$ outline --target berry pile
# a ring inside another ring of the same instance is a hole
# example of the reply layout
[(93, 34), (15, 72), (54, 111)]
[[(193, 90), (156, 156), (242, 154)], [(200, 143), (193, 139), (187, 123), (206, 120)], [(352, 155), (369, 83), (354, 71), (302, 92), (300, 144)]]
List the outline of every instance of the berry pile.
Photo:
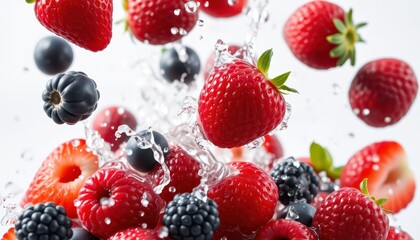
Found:
[[(294, 76), (289, 71), (272, 78), (268, 74), (272, 64), (273, 48), (256, 57), (254, 38), (242, 46), (217, 42), (215, 52), (208, 58), (203, 71), (199, 52), (181, 41), (200, 23), (199, 15), (203, 12), (207, 17), (227, 20), (252, 10), (250, 16), (258, 14), (258, 21), (252, 23), (252, 31), (257, 31), (267, 9), (259, 0), (154, 0), (124, 0), (125, 27), (136, 42), (164, 47), (157, 62), (150, 70), (158, 81), (152, 91), (186, 91), (195, 97), (192, 105), (186, 98), (184, 106), (176, 106), (179, 99), (166, 98), (160, 103), (142, 96), (149, 103), (160, 110), (161, 121), (154, 122), (154, 126), (144, 126), (143, 121), (152, 115), (121, 105), (100, 106), (100, 79), (93, 80), (85, 73), (73, 70), (66, 72), (73, 64), (73, 49), (68, 42), (92, 52), (105, 51), (112, 39), (113, 2), (109, 0), (79, 1), (27, 0), (35, 3), (35, 16), (44, 27), (61, 38), (54, 36), (41, 39), (35, 49), (35, 62), (40, 71), (51, 76), (42, 93), (43, 109), (56, 125), (73, 125), (83, 123), (86, 137), (64, 142), (48, 155), (34, 176), (20, 203), (22, 209), (2, 239), (59, 239), (63, 240), (92, 239), (132, 239), (197, 240), (201, 239), (254, 240), (296, 239), (307, 240), (376, 240), (413, 239), (409, 234), (391, 222), (389, 216), (407, 208), (413, 200), (416, 188), (415, 176), (409, 165), (407, 154), (400, 142), (389, 140), (372, 143), (357, 151), (342, 166), (334, 165), (330, 151), (314, 142), (309, 146), (309, 157), (286, 156), (276, 133), (286, 127), (290, 111), (285, 95), (299, 92), (285, 83)], [(325, 1), (315, 0), (298, 7), (284, 23), (283, 37), (292, 54), (310, 70), (339, 68), (349, 61), (353, 67), (356, 63), (356, 44), (365, 40), (358, 34), (367, 23), (354, 23), (352, 8), (347, 12), (338, 5)], [(366, 127), (378, 128), (403, 123), (417, 95), (418, 85), (414, 70), (407, 62), (394, 58), (372, 60), (359, 69), (349, 87), (348, 98), (352, 110)], [(187, 115), (187, 119), (173, 119), (168, 113), (173, 107), (180, 107), (181, 117)], [(169, 130), (161, 126), (168, 123)]]

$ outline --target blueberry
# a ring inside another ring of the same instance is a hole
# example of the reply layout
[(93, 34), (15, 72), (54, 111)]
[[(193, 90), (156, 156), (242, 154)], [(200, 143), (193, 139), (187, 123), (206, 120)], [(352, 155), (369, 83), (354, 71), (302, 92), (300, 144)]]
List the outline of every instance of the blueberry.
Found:
[[(160, 60), (160, 70), (164, 78), (169, 82), (173, 82), (176, 80), (181, 81), (188, 84), (195, 80), (197, 75), (199, 74), (201, 65), (199, 57), (195, 51), (189, 47), (183, 46), (180, 51), (174, 48), (171, 48), (163, 51)], [(185, 48), (185, 56), (183, 54), (180, 58), (178, 53), (182, 54), (180, 53), (184, 50), (182, 48)], [(184, 56), (186, 59), (183, 59)]]
[(35, 62), (37, 66), (42, 72), (46, 74), (51, 75), (57, 74), (65, 71), (69, 68), (72, 63), (73, 59), (73, 51), (69, 43), (63, 39), (55, 36), (50, 36), (42, 39), (38, 42), (35, 48), (34, 55)]
[(73, 228), (73, 237), (69, 240), (98, 240), (100, 239), (96, 237), (83, 228)]
[(70, 71), (70, 72), (63, 74), (59, 74), (47, 82), (46, 88), (42, 94), (42, 98), (44, 102), (44, 110), (46, 113), (55, 123), (60, 124), (66, 123), (72, 125), (79, 121), (87, 119), (97, 107), (97, 103), (99, 99), (100, 95), (97, 89), (96, 83), (85, 74), (81, 72)]
[(292, 203), (291, 204), (282, 209), (279, 213), (277, 217), (277, 219), (289, 219), (294, 220), (303, 224), (309, 227), (312, 226), (312, 222), (316, 209), (310, 204), (303, 202), (300, 201)]
[[(146, 172), (151, 171), (156, 164), (157, 163), (154, 157), (153, 150), (149, 148), (145, 149), (141, 149), (137, 144), (138, 144), (134, 136), (132, 136), (127, 143), (126, 150), (128, 163), (135, 169), (141, 172)], [(154, 142), (161, 147), (161, 148), (165, 157), (169, 152), (169, 145), (167, 141), (163, 135), (158, 132), (153, 131)], [(145, 135), (147, 130), (141, 131), (137, 134), (141, 136)]]

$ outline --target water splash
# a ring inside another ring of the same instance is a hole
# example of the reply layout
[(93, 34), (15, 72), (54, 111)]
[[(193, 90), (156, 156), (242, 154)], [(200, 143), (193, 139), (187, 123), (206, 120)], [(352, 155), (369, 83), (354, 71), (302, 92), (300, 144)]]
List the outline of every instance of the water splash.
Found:
[(84, 122), (83, 120), (87, 150), (87, 151), (91, 151), (94, 155), (98, 156), (99, 158), (100, 165), (104, 165), (103, 164), (114, 159), (114, 155), (112, 151), (111, 152), (111, 148), (110, 144), (105, 141), (96, 130), (90, 128), (85, 120)]

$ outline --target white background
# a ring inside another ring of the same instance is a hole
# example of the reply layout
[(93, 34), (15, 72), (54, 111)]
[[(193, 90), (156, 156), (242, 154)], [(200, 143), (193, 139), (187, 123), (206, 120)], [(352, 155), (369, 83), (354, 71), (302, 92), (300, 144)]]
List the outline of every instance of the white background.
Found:
[[(420, 112), (419, 99), (417, 99), (406, 117), (396, 125), (381, 129), (369, 128), (353, 114), (349, 108), (347, 92), (352, 79), (358, 69), (366, 62), (383, 57), (394, 57), (402, 59), (410, 63), (416, 73), (420, 75), (420, 41), (419, 16), (420, 2), (411, 0), (334, 1), (345, 9), (353, 8), (355, 22), (367, 21), (369, 25), (360, 31), (366, 43), (357, 45), (357, 65), (351, 68), (347, 63), (344, 67), (325, 71), (313, 70), (303, 65), (291, 55), (282, 37), (282, 28), (288, 16), (300, 5), (306, 2), (302, 0), (272, 0), (270, 4), (270, 19), (260, 30), (256, 49), (260, 53), (269, 48), (275, 49), (271, 71), (271, 76), (291, 70), (292, 74), (287, 85), (297, 88), (301, 94), (286, 96), (287, 101), (292, 104), (293, 110), (288, 129), (279, 134), (287, 155), (304, 156), (308, 154), (309, 144), (314, 140), (328, 147), (338, 164), (344, 164), (355, 151), (375, 141), (395, 140), (401, 143), (406, 150), (412, 170), (416, 173), (420, 168), (420, 149), (418, 143)], [(15, 183), (14, 188), (26, 189), (36, 170), (47, 155), (59, 144), (70, 139), (84, 136), (82, 123), (74, 126), (57, 125), (47, 118), (42, 108), (41, 94), (49, 77), (41, 73), (36, 67), (33, 58), (34, 47), (39, 39), (51, 34), (39, 24), (34, 15), (33, 5), (26, 4), (24, 0), (2, 1), (0, 3), (0, 148), (0, 191), (6, 192), (5, 185), (10, 181)], [(153, 53), (157, 56), (161, 47), (148, 46), (138, 42), (134, 45), (128, 35), (123, 33), (123, 25), (114, 25), (112, 42), (104, 52), (93, 53), (72, 45), (76, 56), (70, 70), (83, 71), (96, 81), (101, 95), (99, 108), (109, 105), (122, 105), (136, 111), (139, 97), (138, 82), (142, 80), (142, 70), (135, 68), (130, 68), (136, 61)], [(229, 43), (243, 43), (248, 29), (248, 19), (244, 16), (226, 20), (213, 19), (201, 14), (200, 18), (204, 20), (204, 26), (196, 28), (182, 41), (197, 50), (203, 62), (211, 52), (214, 44), (219, 38)], [(420, 237), (416, 213), (420, 213), (420, 201), (416, 193), (416, 197), (406, 210), (395, 216), (398, 224), (415, 238)], [(120, 1), (114, 1), (114, 22), (124, 17)], [(148, 116), (137, 116), (140, 122)], [(420, 183), (420, 175), (416, 175), (417, 183)]]

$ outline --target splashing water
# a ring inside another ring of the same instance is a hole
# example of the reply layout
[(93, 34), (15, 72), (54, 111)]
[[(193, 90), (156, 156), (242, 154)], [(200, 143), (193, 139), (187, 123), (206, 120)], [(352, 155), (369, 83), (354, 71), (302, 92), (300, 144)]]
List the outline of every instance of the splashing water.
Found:
[(83, 121), (87, 150), (90, 151), (95, 155), (99, 157), (99, 161), (101, 166), (105, 163), (114, 159), (114, 154), (112, 153), (110, 145), (99, 135), (98, 131), (89, 128), (86, 121)]

